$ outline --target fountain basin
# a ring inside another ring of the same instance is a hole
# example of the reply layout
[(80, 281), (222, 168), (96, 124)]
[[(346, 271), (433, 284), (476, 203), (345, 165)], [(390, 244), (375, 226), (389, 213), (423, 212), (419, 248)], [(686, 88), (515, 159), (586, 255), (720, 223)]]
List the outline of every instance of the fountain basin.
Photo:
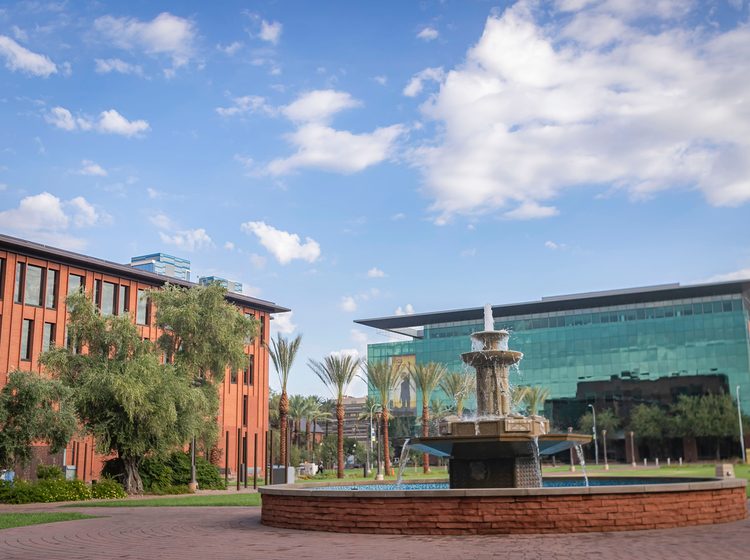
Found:
[[(352, 490), (352, 483), (333, 484), (329, 482), (262, 487), (262, 523), (269, 526), (318, 531), (390, 534), (441, 534), (446, 535), (598, 532), (671, 528), (743, 520), (747, 515), (746, 481), (741, 479), (651, 479), (658, 482), (643, 484), (628, 484), (626, 478), (606, 477), (612, 486), (520, 488), (450, 489), (386, 490), (388, 483), (383, 485), (383, 490)], [(579, 477), (554, 477), (559, 481), (580, 482)]]

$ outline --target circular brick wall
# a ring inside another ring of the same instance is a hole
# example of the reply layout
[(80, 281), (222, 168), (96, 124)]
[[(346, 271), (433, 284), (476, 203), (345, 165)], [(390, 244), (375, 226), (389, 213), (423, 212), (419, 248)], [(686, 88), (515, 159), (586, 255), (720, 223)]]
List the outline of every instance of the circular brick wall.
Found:
[(338, 491), (312, 490), (302, 485), (262, 487), (262, 523), (269, 526), (295, 529), (340, 532), (395, 534), (502, 534), (591, 532), (657, 529), (737, 521), (747, 517), (745, 480), (729, 479), (655, 485), (573, 488), (387, 491)]

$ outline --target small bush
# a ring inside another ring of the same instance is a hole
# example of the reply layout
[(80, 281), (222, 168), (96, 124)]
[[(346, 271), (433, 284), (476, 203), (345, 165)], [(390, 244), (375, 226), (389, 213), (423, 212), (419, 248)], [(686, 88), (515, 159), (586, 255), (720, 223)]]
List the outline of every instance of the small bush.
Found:
[(158, 495), (176, 495), (189, 493), (189, 489), (187, 485), (170, 485), (165, 487), (157, 486), (153, 486), (151, 489), (151, 494)]
[(143, 460), (139, 468), (139, 472), (144, 486), (144, 490), (148, 491), (155, 492), (160, 488), (166, 488), (174, 484), (174, 478), (172, 468), (166, 464), (163, 459), (155, 457), (149, 457)]
[(51, 480), (47, 479), (33, 484), (22, 480), (17, 480), (11, 483), (3, 483), (0, 489), (0, 499), (3, 503), (20, 504), (44, 502), (73, 501), (90, 499), (92, 495), (90, 487), (81, 481)]
[(40, 480), (64, 480), (64, 474), (61, 468), (55, 465), (50, 465), (38, 464), (36, 471), (37, 478)]
[(127, 495), (122, 486), (116, 481), (110, 478), (103, 478), (91, 487), (91, 494), (93, 499), (104, 499), (125, 498)]

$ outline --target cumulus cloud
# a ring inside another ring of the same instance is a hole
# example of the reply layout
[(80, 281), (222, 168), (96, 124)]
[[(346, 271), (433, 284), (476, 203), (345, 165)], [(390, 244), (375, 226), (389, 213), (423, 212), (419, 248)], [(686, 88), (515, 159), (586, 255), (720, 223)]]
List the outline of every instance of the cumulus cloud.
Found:
[(77, 172), (82, 175), (97, 176), (107, 176), (108, 174), (106, 170), (98, 164), (90, 160), (83, 160), (81, 164), (81, 169)]
[(73, 116), (70, 110), (59, 106), (53, 108), (45, 115), (45, 119), (51, 124), (64, 130), (71, 131), (79, 130), (86, 131), (93, 130), (100, 133), (121, 135), (128, 137), (139, 136), (150, 129), (149, 123), (144, 120), (136, 120), (130, 121), (114, 109), (107, 110), (100, 113), (98, 121), (84, 116)]
[(235, 54), (243, 47), (243, 42), (235, 41), (227, 45), (217, 45), (217, 49), (222, 52), (229, 56), (233, 56)]
[(124, 74), (131, 74), (141, 76), (143, 76), (143, 70), (141, 66), (132, 64), (124, 61), (118, 58), (111, 58), (109, 59), (95, 59), (95, 71), (101, 74), (105, 74), (113, 72)]
[(254, 234), (262, 245), (283, 265), (297, 259), (312, 263), (318, 259), (321, 253), (319, 244), (307, 236), (303, 244), (299, 235), (277, 229), (263, 222), (246, 222), (241, 225), (241, 230), (249, 234)]
[(269, 22), (265, 20), (262, 20), (259, 36), (262, 40), (266, 41), (274, 45), (278, 44), (280, 39), (283, 27), (280, 22)]
[(444, 70), (440, 66), (435, 68), (427, 68), (414, 75), (404, 89), (402, 94), (408, 97), (414, 97), (421, 93), (424, 87), (424, 83), (427, 81), (434, 81), (438, 82), (442, 80), (444, 76)]
[(189, 20), (164, 12), (149, 21), (142, 21), (135, 18), (106, 16), (99, 17), (94, 22), (94, 29), (106, 40), (111, 44), (119, 48), (130, 51), (136, 50), (151, 55), (162, 55), (170, 57), (173, 69), (186, 65), (194, 54), (193, 42), (198, 33), (194, 23)]
[(342, 296), (339, 306), (343, 311), (348, 312), (353, 312), (357, 310), (357, 304), (353, 296)]
[(315, 90), (306, 92), (300, 95), (295, 101), (281, 109), (282, 114), (291, 120), (297, 122), (328, 122), (333, 115), (343, 110), (362, 106), (361, 101), (354, 99), (349, 93), (328, 89), (330, 90)]
[[(489, 17), (480, 40), (467, 53), (465, 61), (442, 75), (439, 91), (421, 106), (424, 116), (438, 124), (439, 136), (414, 151), (413, 162), (422, 171), (425, 191), (434, 201), (431, 208), (442, 222), (457, 214), (469, 215), (500, 211), (510, 219), (546, 218), (559, 212), (550, 202), (571, 188), (612, 186), (640, 199), (665, 189), (688, 188), (700, 190), (712, 206), (737, 206), (750, 200), (750, 115), (744, 101), (750, 86), (750, 27), (741, 24), (733, 28), (692, 27), (685, 15), (689, 2), (610, 2), (559, 2), (567, 17), (553, 19), (538, 3), (520, 1), (500, 14)], [(639, 18), (659, 18), (658, 25), (635, 25)]]
[(554, 242), (554, 241), (549, 240), (544, 243), (545, 247), (551, 250), (563, 250), (567, 249), (567, 244)]
[(250, 95), (233, 98), (231, 106), (227, 107), (217, 107), (216, 112), (223, 117), (229, 117), (260, 112), (271, 114), (274, 112), (273, 108), (267, 104), (265, 98), (261, 96)]
[(719, 274), (709, 278), (704, 282), (725, 282), (743, 280), (750, 280), (750, 268), (741, 269), (727, 273)]
[(171, 234), (163, 232), (159, 232), (160, 239), (164, 243), (175, 246), (183, 250), (190, 252), (213, 246), (212, 240), (203, 228), (181, 230)]
[(266, 267), (267, 261), (266, 257), (264, 257), (253, 252), (249, 257), (251, 265), (255, 268), (260, 270)]
[(297, 326), (293, 321), (293, 311), (274, 314), (270, 325), (272, 334), (279, 333), (285, 335), (291, 334), (296, 330)]
[(5, 229), (48, 243), (73, 249), (81, 249), (87, 244), (84, 240), (68, 233), (71, 227), (78, 229), (97, 225), (102, 222), (105, 215), (101, 213), (83, 197), (76, 197), (66, 202), (46, 191), (40, 194), (27, 196), (20, 201), (18, 207), (0, 212), (0, 221)]
[(376, 267), (372, 267), (374, 268), (369, 269), (366, 275), (370, 278), (382, 278), (386, 276), (386, 274), (380, 269)]
[(399, 306), (394, 312), (397, 316), (407, 315), (411, 315), (415, 313), (414, 306), (413, 308), (412, 304), (407, 304), (403, 307)]
[(5, 67), (12, 71), (20, 71), (27, 74), (43, 77), (47, 77), (57, 72), (57, 66), (47, 56), (33, 52), (27, 49), (8, 36), (0, 35), (0, 54), (5, 60)]
[(420, 39), (424, 41), (429, 42), (434, 40), (438, 38), (439, 33), (434, 27), (428, 26), (422, 29), (418, 32), (416, 36)]

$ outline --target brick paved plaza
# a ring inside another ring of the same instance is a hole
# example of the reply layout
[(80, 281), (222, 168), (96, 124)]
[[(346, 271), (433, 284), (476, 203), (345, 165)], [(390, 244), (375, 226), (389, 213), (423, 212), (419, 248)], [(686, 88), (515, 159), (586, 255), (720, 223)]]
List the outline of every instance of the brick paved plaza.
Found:
[[(345, 558), (371, 559), (378, 558), (415, 560), (453, 558), (480, 559), (500, 558), (529, 560), (542, 559), (647, 559), (664, 558), (684, 560), (714, 558), (729, 560), (750, 558), (750, 520), (718, 525), (654, 531), (568, 535), (465, 537), (420, 537), (353, 535), (273, 529), (260, 525), (260, 508), (229, 507), (95, 508), (80, 507), (73, 510), (103, 517), (99, 518), (0, 530), (0, 560), (34, 560), (126, 558), (131, 559), (195, 559), (218, 560), (224, 559), (327, 558), (338, 560)], [(56, 511), (54, 507), (39, 507), (32, 510)], [(32, 511), (31, 507), (17, 511)]]

